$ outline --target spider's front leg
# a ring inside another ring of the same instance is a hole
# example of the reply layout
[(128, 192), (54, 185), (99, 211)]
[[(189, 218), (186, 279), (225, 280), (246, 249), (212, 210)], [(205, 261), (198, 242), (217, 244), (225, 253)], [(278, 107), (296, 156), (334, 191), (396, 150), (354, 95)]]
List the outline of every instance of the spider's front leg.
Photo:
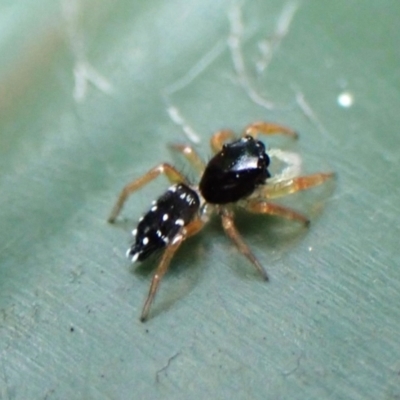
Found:
[(116, 202), (108, 219), (108, 222), (114, 223), (123, 206), (127, 199), (131, 194), (145, 185), (156, 178), (161, 174), (165, 174), (171, 183), (183, 183), (188, 184), (186, 177), (182, 175), (179, 171), (169, 164), (167, 163), (162, 163), (149, 171), (141, 177), (127, 184), (122, 190)]
[(163, 277), (167, 271), (171, 261), (174, 255), (181, 245), (185, 239), (196, 234), (203, 228), (205, 221), (197, 218), (181, 229), (183, 230), (174, 237), (171, 242), (167, 247), (163, 254), (160, 262), (153, 276), (148, 295), (144, 304), (140, 319), (142, 323), (147, 319), (150, 309), (152, 303), (154, 299), (159, 286), (161, 281)]
[(191, 164), (199, 173), (201, 175), (204, 171), (205, 167), (205, 163), (204, 162), (199, 155), (191, 146), (179, 144), (170, 144), (170, 148), (181, 153)]
[(326, 173), (317, 173), (309, 175), (296, 177), (291, 179), (285, 180), (267, 185), (263, 186), (260, 190), (260, 197), (264, 199), (270, 199), (280, 197), (298, 192), (299, 191), (310, 189), (314, 187), (322, 184), (326, 181), (334, 177), (336, 173), (330, 172)]
[[(248, 135), (254, 137), (252, 138), (257, 138), (258, 134), (271, 135), (278, 134), (282, 134), (287, 135), (295, 139), (298, 137), (298, 134), (293, 130), (287, 127), (275, 123), (265, 122), (259, 121), (261, 122), (255, 122), (247, 126), (244, 130), (242, 136)], [(234, 132), (230, 130), (222, 130), (215, 133), (212, 137), (210, 142), (213, 152), (217, 153), (221, 151), (224, 143), (235, 138)]]
[(211, 138), (210, 143), (211, 148), (214, 153), (217, 153), (221, 151), (224, 143), (228, 140), (231, 140), (235, 138), (235, 135), (233, 131), (229, 130), (220, 130), (215, 133)]
[(234, 217), (233, 212), (225, 208), (222, 208), (221, 213), (222, 225), (226, 234), (234, 243), (238, 249), (243, 255), (247, 257), (250, 262), (254, 265), (259, 273), (260, 273), (264, 280), (269, 281), (268, 275), (262, 266), (243, 239), (235, 226), (233, 217)]
[(260, 122), (255, 122), (247, 126), (244, 130), (243, 136), (248, 135), (253, 136), (251, 137), (257, 138), (258, 134), (271, 135), (278, 134), (282, 134), (287, 135), (297, 140), (298, 135), (295, 131), (290, 128), (275, 123), (259, 121)]

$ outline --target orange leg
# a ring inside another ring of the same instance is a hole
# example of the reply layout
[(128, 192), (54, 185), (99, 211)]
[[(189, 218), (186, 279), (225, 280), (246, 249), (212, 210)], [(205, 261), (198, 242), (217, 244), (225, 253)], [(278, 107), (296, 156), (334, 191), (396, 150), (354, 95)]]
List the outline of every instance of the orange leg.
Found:
[(329, 179), (335, 176), (335, 174), (331, 172), (329, 173), (316, 173), (311, 175), (296, 177), (292, 179), (286, 180), (269, 185), (262, 186), (260, 190), (260, 196), (263, 198), (268, 199), (280, 197), (287, 195), (292, 194), (296, 192), (309, 189), (314, 187), (320, 185)]
[(197, 171), (201, 174), (204, 172), (205, 166), (204, 162), (203, 161), (199, 155), (191, 146), (178, 144), (171, 144), (170, 147), (175, 150), (181, 152), (186, 159), (192, 164)]
[(301, 214), (289, 208), (280, 205), (267, 202), (255, 200), (251, 200), (246, 203), (245, 208), (249, 211), (254, 213), (263, 214), (267, 214), (282, 217), (290, 220), (294, 220), (304, 224), (304, 225), (308, 226), (310, 222), (308, 218)]
[(260, 134), (268, 135), (279, 134), (284, 134), (290, 136), (295, 139), (297, 139), (298, 135), (295, 131), (287, 127), (278, 124), (266, 122), (260, 122), (256, 122), (249, 125), (245, 128), (243, 135), (249, 135), (255, 138)]
[(243, 240), (241, 236), (235, 226), (233, 218), (233, 213), (226, 210), (226, 209), (221, 212), (222, 225), (227, 236), (233, 241), (240, 252), (249, 259), (249, 260), (256, 268), (259, 273), (260, 273), (264, 280), (269, 280), (268, 276), (266, 272), (245, 242)]
[(218, 153), (222, 148), (223, 144), (229, 139), (231, 139), (235, 138), (235, 135), (233, 131), (229, 130), (222, 130), (217, 132), (211, 137), (210, 144), (212, 149), (214, 153)]
[(145, 175), (126, 185), (121, 192), (116, 202), (108, 219), (108, 222), (113, 223), (120, 212), (125, 202), (129, 196), (134, 192), (153, 180), (161, 174), (165, 174), (169, 180), (173, 183), (188, 183), (187, 180), (180, 172), (170, 165), (166, 163), (163, 163), (148, 171)]
[(160, 262), (153, 276), (148, 295), (144, 304), (140, 319), (142, 323), (147, 319), (151, 305), (154, 299), (161, 281), (163, 277), (167, 271), (171, 261), (174, 255), (179, 248), (183, 241), (189, 237), (194, 235), (200, 231), (204, 227), (204, 223), (201, 219), (196, 219), (190, 223), (182, 229), (181, 233), (177, 234), (168, 246), (164, 252)]

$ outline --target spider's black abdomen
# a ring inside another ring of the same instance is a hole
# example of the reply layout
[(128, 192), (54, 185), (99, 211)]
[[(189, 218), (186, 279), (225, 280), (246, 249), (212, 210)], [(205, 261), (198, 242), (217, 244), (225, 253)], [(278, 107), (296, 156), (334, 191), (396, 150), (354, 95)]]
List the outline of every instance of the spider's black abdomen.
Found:
[(263, 143), (250, 136), (246, 136), (236, 141), (224, 145), (221, 151), (212, 158), (207, 165), (199, 185), (200, 192), (206, 201), (213, 204), (224, 204), (237, 201), (250, 195), (255, 190), (258, 185), (263, 184), (270, 175), (267, 168), (270, 161), (268, 156), (265, 152), (265, 147)]
[(135, 242), (127, 252), (127, 256), (135, 260), (143, 261), (153, 253), (159, 249), (163, 248), (177, 235), (181, 228), (189, 223), (198, 211), (200, 205), (200, 201), (196, 192), (184, 184), (177, 184), (172, 186), (159, 198), (154, 202), (150, 210), (140, 219), (137, 228), (132, 232), (135, 236)]

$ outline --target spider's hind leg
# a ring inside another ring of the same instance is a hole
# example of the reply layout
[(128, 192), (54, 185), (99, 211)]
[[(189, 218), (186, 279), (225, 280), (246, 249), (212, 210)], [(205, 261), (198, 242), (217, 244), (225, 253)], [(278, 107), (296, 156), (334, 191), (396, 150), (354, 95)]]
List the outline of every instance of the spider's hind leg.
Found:
[(183, 183), (188, 184), (186, 177), (182, 175), (179, 171), (169, 164), (167, 163), (162, 163), (149, 171), (141, 177), (127, 184), (122, 190), (116, 202), (108, 219), (108, 222), (113, 223), (117, 217), (121, 210), (127, 199), (131, 194), (156, 178), (161, 174), (165, 174), (171, 183)]
[(144, 304), (141, 316), (140, 318), (141, 322), (146, 321), (150, 310), (151, 305), (154, 299), (161, 281), (163, 277), (167, 271), (171, 261), (176, 252), (179, 248), (185, 239), (198, 233), (203, 227), (205, 223), (202, 219), (196, 218), (186, 226), (182, 230), (180, 233), (178, 233), (167, 247), (163, 254), (160, 262), (153, 276), (148, 295)]

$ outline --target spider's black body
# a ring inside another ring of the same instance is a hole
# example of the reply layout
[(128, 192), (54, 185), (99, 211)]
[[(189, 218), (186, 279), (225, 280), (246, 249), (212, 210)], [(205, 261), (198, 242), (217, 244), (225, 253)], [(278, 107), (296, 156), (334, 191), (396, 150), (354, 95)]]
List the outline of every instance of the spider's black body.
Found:
[(250, 136), (246, 136), (238, 140), (223, 146), (222, 150), (213, 157), (207, 165), (199, 185), (200, 192), (206, 201), (213, 204), (223, 204), (235, 202), (252, 194), (258, 185), (264, 184), (266, 180), (270, 175), (267, 168), (270, 162), (269, 158), (265, 151), (265, 147), (263, 143)]
[(177, 184), (170, 187), (161, 197), (154, 201), (151, 209), (141, 218), (137, 227), (133, 232), (135, 236), (135, 241), (126, 254), (134, 261), (138, 260), (143, 261), (153, 253), (158, 250), (164, 248), (179, 232), (181, 228), (189, 223), (198, 211), (200, 205), (200, 201), (196, 192), (184, 184)]

